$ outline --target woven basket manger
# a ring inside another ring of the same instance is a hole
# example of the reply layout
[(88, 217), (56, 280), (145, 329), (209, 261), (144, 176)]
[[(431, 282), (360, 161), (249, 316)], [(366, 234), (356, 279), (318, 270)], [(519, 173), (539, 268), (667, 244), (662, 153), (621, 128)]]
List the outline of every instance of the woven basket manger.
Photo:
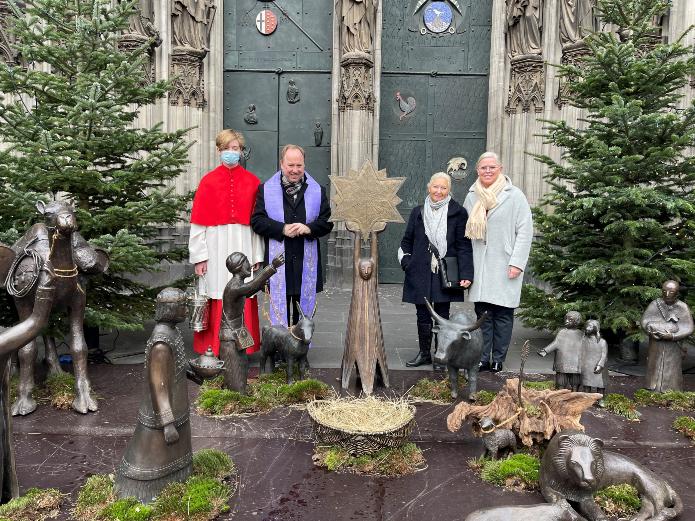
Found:
[[(361, 399), (316, 400), (307, 404), (307, 410), (313, 421), (314, 432), (317, 443), (323, 445), (338, 445), (354, 456), (370, 454), (385, 448), (397, 448), (404, 444), (412, 432), (414, 425), (415, 407), (409, 404), (377, 399), (373, 397)], [(362, 411), (366, 412), (364, 422), (360, 415)]]

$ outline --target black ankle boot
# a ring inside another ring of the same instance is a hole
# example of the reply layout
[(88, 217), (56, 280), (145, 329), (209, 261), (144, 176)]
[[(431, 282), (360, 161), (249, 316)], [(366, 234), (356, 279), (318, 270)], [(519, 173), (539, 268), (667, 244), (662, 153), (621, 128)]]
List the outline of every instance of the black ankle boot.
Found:
[(432, 328), (431, 324), (422, 324), (418, 323), (418, 334), (419, 352), (415, 358), (405, 363), (406, 367), (418, 367), (418, 366), (431, 364), (432, 360), (430, 352), (432, 340)]
[(425, 352), (419, 351), (415, 358), (411, 360), (406, 362), (406, 367), (418, 367), (424, 365), (428, 365), (432, 363), (431, 356), (429, 352)]

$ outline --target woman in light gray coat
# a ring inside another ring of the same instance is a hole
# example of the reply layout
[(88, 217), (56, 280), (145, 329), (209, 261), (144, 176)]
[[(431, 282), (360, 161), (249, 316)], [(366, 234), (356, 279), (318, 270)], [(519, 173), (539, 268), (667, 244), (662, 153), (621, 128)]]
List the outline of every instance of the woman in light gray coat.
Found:
[(514, 309), (519, 305), (524, 270), (528, 259), (533, 235), (533, 227), (531, 211), (526, 198), (522, 191), (513, 185), (510, 179), (502, 174), (503, 167), (495, 153), (487, 152), (481, 155), (476, 165), (478, 178), (471, 188), (463, 206), (469, 215), (465, 233), (472, 241), (475, 278), (470, 289), (469, 299), (475, 303), (476, 314), (480, 316), (487, 311), (488, 317), (481, 328), (483, 334), (484, 344), (480, 370), (501, 371), (512, 335)]

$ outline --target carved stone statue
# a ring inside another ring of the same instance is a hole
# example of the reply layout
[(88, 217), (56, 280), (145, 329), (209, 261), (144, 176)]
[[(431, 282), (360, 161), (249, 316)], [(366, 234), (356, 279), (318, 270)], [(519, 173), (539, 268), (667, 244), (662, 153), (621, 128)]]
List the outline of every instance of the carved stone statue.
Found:
[(661, 392), (672, 390), (678, 391), (683, 389), (682, 365), (683, 349), (680, 341), (691, 335), (694, 329), (693, 320), (688, 306), (678, 299), (679, 283), (670, 279), (662, 284), (662, 297), (651, 302), (642, 316), (641, 327), (649, 337), (649, 343), (647, 363), (646, 386), (650, 390)]
[(593, 496), (597, 491), (610, 485), (630, 484), (636, 488), (642, 501), (639, 513), (630, 519), (639, 520), (663, 520), (676, 518), (682, 511), (683, 505), (681, 499), (667, 482), (648, 469), (629, 458), (620, 454), (604, 450), (603, 441), (576, 431), (567, 430), (556, 434), (550, 442), (541, 460), (540, 477), (541, 492), (547, 502), (554, 503), (564, 500), (571, 502), (588, 521), (609, 521), (596, 502)]
[(538, 55), (542, 54), (542, 30), (543, 20), (542, 16), (543, 4), (543, 0), (507, 0), (506, 19), (508, 39), (508, 50), (511, 57), (522, 55)]
[(140, 502), (147, 503), (153, 501), (167, 484), (176, 481), (185, 481), (192, 472), (192, 456), (186, 369), (188, 365), (182, 336), (176, 324), (186, 320), (187, 310), (185, 292), (175, 288), (167, 288), (158, 293), (155, 318), (156, 324), (146, 346), (144, 368), (144, 386), (134, 434), (130, 440), (116, 474), (115, 491), (121, 498), (136, 497)]
[(347, 389), (352, 369), (357, 365), (362, 387), (366, 394), (371, 395), (378, 369), (383, 383), (387, 388), (389, 383), (382, 327), (380, 319), (377, 282), (378, 264), (377, 231), (370, 231), (370, 253), (368, 258), (361, 258), (362, 235), (359, 230), (347, 228), (355, 232), (353, 264), (354, 269), (352, 294), (342, 365), (342, 387)]
[(19, 324), (0, 332), (0, 367), (2, 378), (0, 390), (1, 411), (0, 422), (0, 503), (6, 503), (19, 494), (15, 465), (11, 428), (9, 384), (10, 373), (8, 361), (13, 352), (34, 339), (46, 325), (48, 321), (56, 291), (55, 284), (55, 278), (50, 261), (43, 264), (42, 271), (39, 275), (38, 285), (33, 301), (33, 307), (28, 315)]
[(577, 391), (581, 381), (581, 356), (583, 348), (584, 334), (580, 328), (581, 316), (577, 311), (569, 311), (565, 317), (565, 327), (559, 330), (553, 342), (538, 352), (539, 356), (545, 356), (549, 353), (555, 352), (555, 358), (553, 368), (556, 373), (555, 378), (556, 389), (562, 388)]
[(250, 333), (244, 325), (243, 314), (246, 298), (252, 296), (261, 289), (270, 278), (277, 272), (277, 268), (284, 264), (284, 254), (279, 255), (273, 259), (271, 264), (256, 274), (250, 282), (244, 282), (251, 274), (251, 266), (246, 256), (239, 252), (234, 252), (227, 257), (226, 264), (228, 271), (232, 274), (232, 278), (225, 287), (223, 294), (223, 316), (219, 334), (220, 340), (220, 358), (225, 362), (224, 377), (224, 384), (228, 389), (242, 393), (246, 393), (246, 385), (248, 369), (248, 359), (246, 349), (254, 344)]
[(173, 0), (172, 11), (172, 42), (174, 46), (187, 47), (196, 50), (208, 51), (209, 47), (209, 40), (216, 9), (213, 0)]
[[(103, 251), (92, 247), (77, 230), (77, 222), (74, 209), (63, 201), (54, 201), (47, 204), (39, 200), (35, 206), (46, 222), (34, 224), (12, 248), (14, 260), (11, 266), (0, 269), (0, 281), (9, 273), (7, 291), (13, 296), (20, 319), (26, 319), (31, 313), (34, 305), (35, 277), (43, 264), (50, 260), (56, 275), (56, 287), (55, 306), (68, 310), (71, 336), (71, 351), (76, 382), (76, 397), (72, 404), (73, 409), (84, 414), (90, 411), (97, 411), (98, 405), (91, 395), (90, 384), (87, 373), (87, 347), (83, 329), (86, 301), (86, 275), (104, 272), (108, 266), (108, 255)], [(12, 415), (25, 415), (34, 411), (37, 405), (32, 396), (37, 348), (33, 339), (19, 351), (19, 374), (18, 397), (12, 407)], [(52, 366), (50, 370), (54, 374), (61, 372), (52, 342), (47, 341), (47, 359)]]
[(341, 40), (343, 53), (354, 52), (371, 54), (373, 50), (373, 37), (376, 25), (376, 0), (342, 0), (341, 24)]
[(574, 43), (581, 40), (586, 36), (597, 29), (595, 25), (594, 8), (595, 0), (560, 0), (560, 12), (559, 27), (560, 41), (563, 46)]
[(585, 325), (585, 334), (581, 359), (581, 392), (595, 393), (599, 393), (603, 394), (605, 389), (604, 370), (607, 358), (607, 353), (608, 349), (606, 340), (601, 337), (600, 332), (600, 323), (596, 320), (588, 320)]

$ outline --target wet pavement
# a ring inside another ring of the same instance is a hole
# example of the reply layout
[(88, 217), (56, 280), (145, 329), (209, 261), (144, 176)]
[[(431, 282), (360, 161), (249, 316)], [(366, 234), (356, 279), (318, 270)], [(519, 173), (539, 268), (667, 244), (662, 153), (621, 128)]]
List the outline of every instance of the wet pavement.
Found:
[[(411, 438), (424, 450), (427, 467), (415, 475), (399, 478), (378, 478), (333, 473), (314, 467), (311, 458), (313, 450), (310, 419), (304, 410), (284, 407), (259, 416), (218, 419), (199, 416), (193, 412), (191, 418), (194, 450), (216, 448), (229, 453), (238, 467), (238, 489), (231, 502), (232, 511), (220, 519), (272, 521), (334, 521), (365, 520), (374, 521), (463, 519), (471, 511), (485, 506), (542, 503), (540, 494), (515, 492), (484, 484), (468, 467), (466, 461), (483, 453), (482, 441), (472, 437), (467, 426), (453, 434), (446, 429), (446, 417), (454, 406), (417, 404), (416, 428)], [(83, 416), (71, 411), (59, 411), (44, 405), (27, 417), (15, 418), (13, 423), (19, 483), (23, 491), (32, 486), (58, 488), (70, 496), (59, 519), (69, 519), (68, 512), (79, 488), (90, 474), (114, 472), (134, 426), (142, 382), (140, 365), (93, 365), (89, 367), (95, 393), (100, 397), (99, 412)], [(695, 451), (688, 440), (670, 428), (673, 419), (683, 413), (650, 407), (642, 409), (642, 422), (636, 423), (596, 408), (585, 413), (583, 420), (587, 433), (602, 438), (608, 448), (632, 457), (668, 480), (683, 499), (685, 510), (681, 520), (695, 520)], [(422, 377), (432, 375), (431, 371), (391, 370), (392, 389), (386, 393), (403, 393)], [(611, 376), (608, 391), (630, 394), (639, 387), (642, 379), (625, 376)], [(506, 374), (482, 373), (479, 388), (497, 390), (502, 386)], [(311, 375), (337, 387), (338, 369), (311, 369)], [(695, 376), (686, 376), (687, 390), (695, 390)], [(198, 393), (197, 385), (188, 383), (191, 401)]]

